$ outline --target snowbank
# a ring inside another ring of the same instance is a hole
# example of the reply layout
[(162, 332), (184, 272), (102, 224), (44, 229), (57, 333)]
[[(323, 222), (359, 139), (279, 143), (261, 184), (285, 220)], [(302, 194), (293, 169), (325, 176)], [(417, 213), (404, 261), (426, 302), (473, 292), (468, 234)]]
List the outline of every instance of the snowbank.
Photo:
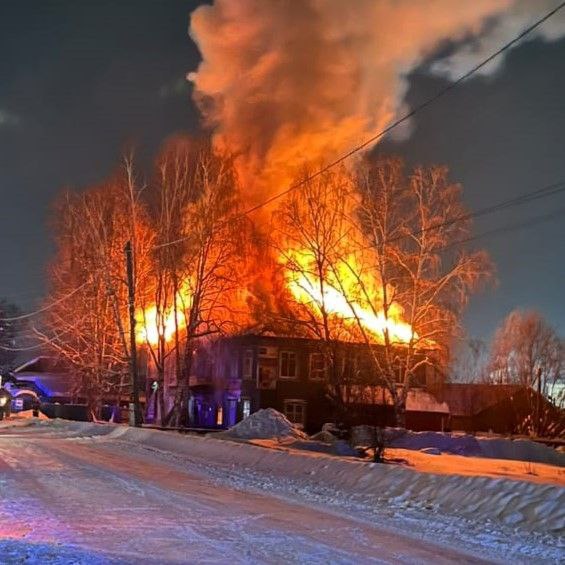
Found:
[(458, 455), (483, 457), (497, 459), (517, 460), (561, 466), (565, 466), (565, 455), (558, 452), (552, 448), (545, 445), (525, 439), (511, 439), (474, 436), (467, 434), (453, 434), (437, 432), (414, 432), (392, 428), (385, 431), (387, 446), (394, 448), (413, 450), (421, 450), (431, 448), (437, 449), (444, 453)]
[(282, 438), (292, 437), (298, 439), (307, 439), (308, 436), (294, 425), (281, 413), (271, 408), (259, 410), (226, 431), (215, 434), (218, 437), (240, 439), (259, 439)]
[[(268, 449), (246, 443), (223, 442), (217, 435), (209, 437), (186, 436), (167, 432), (119, 426), (89, 424), (90, 426), (105, 427), (110, 437), (143, 446), (202, 460), (212, 465), (227, 466), (245, 473), (265, 474), (275, 480), (294, 483), (302, 489), (315, 493), (320, 487), (362, 498), (367, 505), (379, 504), (418, 508), (478, 521), (499, 522), (513, 528), (517, 527), (534, 532), (556, 535), (562, 534), (565, 528), (565, 489), (561, 486), (531, 481), (480, 476), (439, 473), (424, 473), (409, 467), (377, 464), (316, 453), (284, 449)], [(436, 461), (439, 456), (420, 454)]]

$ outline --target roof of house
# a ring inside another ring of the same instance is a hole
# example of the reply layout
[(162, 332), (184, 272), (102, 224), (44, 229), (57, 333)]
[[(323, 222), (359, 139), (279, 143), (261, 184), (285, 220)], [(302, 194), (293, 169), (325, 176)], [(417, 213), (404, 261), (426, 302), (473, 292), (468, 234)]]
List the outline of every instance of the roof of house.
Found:
[(75, 383), (72, 373), (68, 371), (65, 365), (55, 358), (46, 356), (39, 356), (27, 362), (15, 369), (12, 373), (20, 383), (33, 383), (45, 396), (52, 397), (68, 397), (72, 395)]
[(31, 359), (12, 371), (15, 374), (26, 372), (45, 373), (49, 372), (50, 373), (55, 372), (60, 373), (67, 372), (68, 370), (64, 363), (56, 358), (48, 356), (38, 356), (38, 357)]
[(524, 388), (519, 385), (505, 384), (459, 383), (446, 383), (430, 389), (431, 394), (440, 402), (446, 403), (449, 407), (451, 414), (455, 416), (473, 416), (511, 397)]

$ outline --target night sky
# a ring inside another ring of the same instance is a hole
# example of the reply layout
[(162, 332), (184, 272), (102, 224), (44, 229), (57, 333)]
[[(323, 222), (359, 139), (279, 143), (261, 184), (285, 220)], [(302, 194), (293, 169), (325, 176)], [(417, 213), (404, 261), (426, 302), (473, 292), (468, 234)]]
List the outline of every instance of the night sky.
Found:
[[(187, 35), (188, 15), (198, 2), (145, 0), (17, 1), (0, 2), (0, 190), (0, 243), (1, 271), (0, 294), (28, 309), (40, 302), (44, 286), (44, 269), (52, 250), (47, 227), (50, 204), (58, 191), (67, 186), (80, 188), (103, 179), (114, 169), (122, 151), (133, 144), (142, 163), (147, 164), (161, 142), (174, 132), (198, 132), (198, 114), (190, 100), (190, 87), (183, 77), (199, 64), (198, 50)], [(395, 152), (415, 163), (445, 163), (451, 168), (453, 178), (463, 183), (467, 204), (475, 210), (565, 179), (565, 40), (547, 43), (535, 38), (510, 51), (496, 76), (475, 78), (415, 118), (407, 141), (383, 143), (378, 151)], [(565, 193), (479, 219), (476, 224), (477, 233), (531, 222), (532, 218), (554, 214), (551, 219), (477, 241), (489, 250), (498, 268), (498, 286), (472, 299), (466, 318), (469, 334), (486, 338), (509, 311), (518, 306), (537, 308), (565, 335)], [(418, 103), (445, 85), (444, 80), (426, 71), (431, 61), (426, 61), (410, 76), (406, 104)]]

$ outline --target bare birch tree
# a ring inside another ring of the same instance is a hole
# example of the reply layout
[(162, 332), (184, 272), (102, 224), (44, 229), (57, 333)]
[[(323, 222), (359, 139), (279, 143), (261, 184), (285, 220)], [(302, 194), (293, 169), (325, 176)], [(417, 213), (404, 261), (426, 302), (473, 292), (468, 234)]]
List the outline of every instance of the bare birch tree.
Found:
[(337, 341), (364, 342), (371, 367), (364, 367), (346, 382), (343, 374), (334, 373), (334, 398), (348, 390), (347, 384), (358, 383), (357, 391), (377, 391), (376, 386), (385, 387), (392, 401), (398, 425), (403, 425), (407, 394), (427, 366), (436, 368), (447, 356), (449, 346), (458, 329), (460, 317), (469, 295), (490, 273), (490, 264), (484, 252), (471, 252), (449, 246), (469, 236), (470, 224), (462, 204), (460, 187), (449, 182), (446, 169), (441, 167), (417, 168), (408, 177), (399, 159), (386, 159), (375, 163), (358, 163), (351, 174), (344, 170), (328, 172), (308, 181), (285, 202), (278, 213), (278, 224), (282, 226), (279, 246), (288, 286), (298, 303), (297, 318), (322, 342), (335, 345)]
[(174, 426), (186, 425), (188, 421), (189, 384), (196, 341), (208, 336), (221, 335), (233, 331), (237, 326), (239, 303), (244, 298), (241, 292), (242, 284), (238, 267), (245, 238), (246, 223), (238, 212), (238, 186), (232, 159), (216, 152), (207, 144), (184, 144), (172, 148), (160, 166), (158, 218), (163, 221), (158, 234), (155, 257), (158, 267), (155, 273), (158, 278), (154, 287), (160, 301), (161, 318), (173, 311), (175, 330), (167, 338), (162, 322), (158, 321), (161, 350), (155, 357), (156, 362), (163, 364), (168, 356), (174, 353), (177, 376), (176, 389), (172, 408), (165, 419), (165, 423)]
[[(186, 270), (184, 262), (187, 251), (187, 228), (184, 212), (197, 197), (197, 187), (193, 177), (197, 150), (191, 140), (178, 138), (167, 145), (157, 159), (155, 176), (150, 185), (147, 196), (155, 238), (155, 245), (151, 253), (151, 274), (148, 278), (139, 298), (141, 336), (156, 372), (156, 390), (148, 392), (147, 413), (152, 412), (155, 421), (164, 423), (166, 414), (165, 395), (169, 387), (181, 381), (182, 368), (180, 328), (182, 312), (179, 295)], [(167, 371), (174, 379), (166, 378)]]
[(123, 251), (126, 241), (133, 240), (140, 273), (142, 260), (150, 243), (150, 236), (143, 224), (143, 213), (134, 179), (131, 161), (126, 160), (122, 171), (108, 182), (81, 193), (65, 192), (56, 203), (53, 224), (58, 251), (50, 269), (50, 291), (46, 301), (55, 305), (47, 310), (36, 333), (47, 349), (66, 363), (77, 377), (75, 390), (76, 396), (85, 399), (91, 412), (95, 413), (104, 399), (118, 400), (129, 391), (128, 360), (130, 353), (125, 334), (128, 329), (124, 322), (127, 318), (127, 292)]
[[(375, 366), (393, 400), (397, 425), (403, 425), (408, 393), (414, 383), (419, 369), (426, 366), (437, 368), (439, 363), (445, 364), (453, 338), (459, 332), (461, 315), (471, 293), (492, 275), (492, 266), (485, 251), (470, 251), (458, 244), (469, 238), (472, 224), (461, 200), (461, 187), (449, 181), (446, 167), (416, 167), (408, 177), (401, 159), (382, 159), (374, 163), (364, 163), (358, 168), (357, 185), (361, 198), (357, 215), (373, 256), (371, 267), (380, 290), (378, 294), (367, 292), (362, 277), (358, 277), (367, 304), (377, 316), (378, 312), (384, 317), (383, 334), (384, 355), (372, 355)], [(399, 341), (391, 330), (400, 315), (395, 305), (399, 305), (402, 318), (412, 329), (407, 339)], [(361, 332), (369, 344), (369, 337), (360, 325)]]
[(359, 245), (357, 230), (347, 213), (351, 208), (352, 183), (350, 175), (343, 167), (310, 179), (308, 170), (304, 170), (301, 189), (293, 192), (274, 214), (275, 233), (273, 239), (273, 245), (282, 269), (290, 302), (294, 304), (288, 314), (293, 333), (317, 339), (319, 346), (319, 352), (325, 360), (328, 393), (341, 418), (345, 407), (348, 387), (356, 381), (356, 368), (352, 362), (343, 358), (347, 349), (342, 346), (344, 342), (355, 341), (358, 332), (352, 319), (347, 300), (354, 297), (344, 295), (355, 291), (349, 286), (346, 291), (344, 277), (349, 279), (348, 266)]

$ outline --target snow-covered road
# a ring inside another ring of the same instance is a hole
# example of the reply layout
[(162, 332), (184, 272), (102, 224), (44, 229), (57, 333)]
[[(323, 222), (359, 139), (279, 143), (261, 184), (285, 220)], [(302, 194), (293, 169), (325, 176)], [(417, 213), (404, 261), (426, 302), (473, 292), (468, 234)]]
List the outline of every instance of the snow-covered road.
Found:
[(349, 563), (372, 562), (474, 562), (471, 558), (454, 551), (395, 535), (332, 513), (285, 501), (263, 494), (236, 491), (190, 469), (180, 470), (154, 453), (152, 457), (136, 455), (115, 441), (85, 441), (59, 431), (57, 438), (46, 429), (16, 428), (0, 433), (0, 488), (1, 492), (0, 527), (1, 539), (14, 540), (3, 548), (16, 561), (27, 554), (41, 559), (78, 560), (90, 561), (112, 559), (131, 563), (200, 562), (336, 562)]
[(0, 429), (0, 563), (15, 563), (251, 563), (473, 563), (486, 562), (485, 553), (479, 558), (454, 548), (410, 537), (353, 515), (336, 507), (273, 494), (266, 490), (246, 489), (243, 480), (236, 484), (225, 474), (214, 472), (214, 466), (186, 458), (166, 457), (162, 452), (122, 441), (119, 437), (87, 434), (61, 426), (56, 428), (46, 425)]

